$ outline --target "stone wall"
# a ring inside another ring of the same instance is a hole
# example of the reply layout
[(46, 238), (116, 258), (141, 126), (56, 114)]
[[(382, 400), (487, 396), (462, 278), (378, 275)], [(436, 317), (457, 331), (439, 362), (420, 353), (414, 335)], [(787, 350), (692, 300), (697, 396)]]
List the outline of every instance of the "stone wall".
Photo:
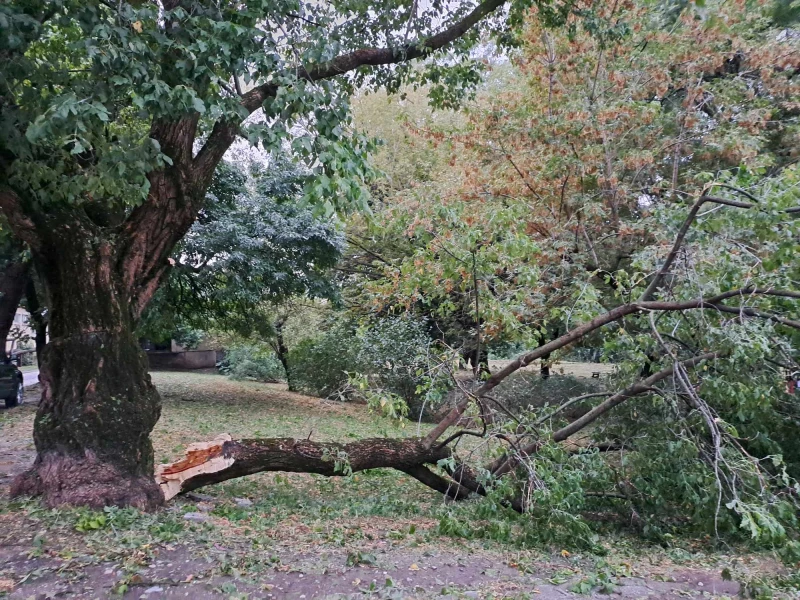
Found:
[(155, 351), (147, 352), (149, 363), (150, 370), (169, 369), (187, 370), (213, 368), (217, 365), (217, 352), (213, 350), (198, 350), (194, 351), (170, 352)]

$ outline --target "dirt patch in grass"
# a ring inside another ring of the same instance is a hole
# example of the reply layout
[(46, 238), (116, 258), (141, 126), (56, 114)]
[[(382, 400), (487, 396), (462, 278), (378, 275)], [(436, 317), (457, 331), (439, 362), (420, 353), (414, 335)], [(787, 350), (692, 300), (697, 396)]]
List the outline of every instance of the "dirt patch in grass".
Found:
[[(35, 391), (30, 391), (28, 405), (0, 413), (0, 509), (0, 596), (17, 599), (40, 598), (519, 598), (608, 597), (601, 592), (614, 592), (623, 598), (735, 597), (739, 583), (721, 578), (725, 568), (739, 578), (778, 577), (782, 568), (767, 555), (709, 553), (703, 544), (676, 549), (646, 546), (624, 535), (604, 538), (605, 556), (525, 547), (511, 538), (505, 543), (489, 536), (464, 539), (441, 534), (440, 522), (471, 505), (447, 505), (442, 497), (402, 474), (386, 470), (367, 471), (345, 479), (298, 474), (261, 474), (204, 489), (191, 497), (180, 497), (153, 515), (120, 508), (97, 512), (75, 509), (47, 510), (35, 500), (8, 501), (8, 476), (19, 472), (33, 460), (32, 429)], [(416, 424), (401, 428), (368, 412), (364, 406), (335, 403), (290, 393), (283, 386), (231, 381), (219, 375), (157, 371), (152, 376), (164, 399), (163, 416), (152, 436), (159, 462), (176, 458), (188, 444), (228, 432), (235, 437), (298, 437), (340, 441), (372, 436), (406, 436), (416, 434)]]

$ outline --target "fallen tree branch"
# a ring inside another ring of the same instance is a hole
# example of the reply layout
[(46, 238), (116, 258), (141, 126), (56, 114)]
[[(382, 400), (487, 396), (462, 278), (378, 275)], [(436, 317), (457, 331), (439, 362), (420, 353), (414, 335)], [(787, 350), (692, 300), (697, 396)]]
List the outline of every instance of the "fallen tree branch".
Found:
[[(720, 304), (725, 300), (737, 297), (752, 297), (762, 295), (775, 296), (800, 299), (800, 292), (792, 290), (780, 290), (769, 288), (745, 287), (721, 293), (711, 297), (684, 301), (655, 301), (637, 302), (620, 306), (596, 317), (548, 343), (520, 356), (487, 379), (481, 387), (457, 403), (451, 410), (428, 434), (424, 439), (424, 443), (429, 447), (433, 446), (438, 438), (459, 419), (471, 400), (485, 396), (511, 374), (540, 358), (580, 340), (590, 333), (606, 325), (619, 320), (626, 316), (649, 311), (681, 311), (702, 309), (707, 310), (717, 310), (730, 308)], [(758, 312), (748, 308), (751, 316), (776, 321), (776, 316)], [(791, 322), (784, 318), (781, 323), (791, 326)]]
[[(672, 375), (675, 371), (676, 365), (672, 365), (640, 381), (609, 398), (578, 419), (553, 433), (552, 440), (557, 442), (566, 440), (569, 436), (579, 431), (613, 408), (632, 397), (650, 391), (654, 384)], [(717, 358), (720, 353), (710, 352), (676, 363), (684, 368), (692, 368), (705, 361)]]
[[(328, 476), (344, 476), (367, 469), (392, 468), (405, 472), (440, 492), (443, 482), (435, 480), (436, 474), (425, 475), (420, 469), (424, 464), (435, 464), (440, 460), (451, 456), (448, 448), (427, 449), (419, 438), (394, 439), (380, 438), (365, 439), (346, 444), (286, 438), (231, 440), (229, 436), (223, 436), (213, 441), (189, 446), (183, 459), (173, 463), (157, 466), (156, 479), (167, 501), (179, 494), (224, 481), (261, 472), (280, 472), (313, 473)], [(464, 491), (457, 488), (456, 495), (463, 498)]]
[[(555, 442), (560, 442), (594, 422), (601, 416), (625, 401), (633, 397), (650, 391), (654, 384), (672, 375), (675, 371), (675, 365), (671, 365), (645, 379), (639, 381), (615, 394), (581, 417), (552, 434), (551, 439)], [(496, 476), (500, 476), (508, 472), (516, 466), (523, 457), (533, 454), (540, 448), (542, 442), (537, 440), (521, 449), (516, 456), (505, 455), (495, 461), (486, 468)], [(677, 363), (685, 368), (691, 368), (705, 361), (718, 357), (720, 353), (708, 353)]]
[[(712, 203), (744, 209), (754, 208), (758, 204), (731, 200), (702, 194), (695, 202), (676, 236), (672, 247), (663, 264), (639, 299), (640, 303), (650, 300), (669, 271), (683, 245), (686, 236), (691, 226), (697, 217), (700, 209), (705, 203)], [(781, 211), (787, 214), (795, 214), (800, 212), (800, 207), (794, 207)], [(715, 186), (733, 189), (753, 198), (750, 194), (723, 184), (714, 184)]]
[(789, 319), (788, 318), (747, 307), (730, 307), (722, 305), (717, 305), (714, 309), (724, 312), (741, 316), (760, 318), (778, 323), (788, 327), (800, 330), (800, 321)]
[[(212, 441), (191, 445), (181, 460), (156, 467), (156, 480), (166, 499), (212, 484), (261, 472), (287, 472), (320, 474), (326, 476), (345, 476), (364, 470), (378, 468), (393, 468), (407, 474), (434, 490), (454, 500), (466, 499), (472, 492), (484, 496), (487, 492), (472, 469), (464, 464), (457, 464), (449, 473), (449, 478), (437, 474), (426, 467), (451, 456), (451, 451), (445, 444), (429, 449), (422, 438), (395, 439), (373, 438), (345, 444), (288, 438), (233, 440), (226, 434)], [(627, 399), (650, 390), (653, 384), (672, 374), (675, 369), (673, 365), (615, 394), (582, 417), (553, 434), (553, 441), (562, 441)], [(487, 469), (497, 477), (509, 472), (524, 457), (536, 452), (542, 442), (536, 441), (523, 448), (518, 448), (513, 456), (507, 455), (497, 460)], [(675, 364), (688, 368), (715, 357), (718, 353), (708, 353)], [(518, 512), (524, 512), (525, 508), (521, 499), (516, 498), (503, 502), (506, 506)]]
[(402, 471), (429, 487), (454, 500), (458, 500), (465, 499), (471, 495), (472, 491), (466, 487), (461, 485), (457, 482), (438, 475), (422, 464), (417, 466), (404, 469)]

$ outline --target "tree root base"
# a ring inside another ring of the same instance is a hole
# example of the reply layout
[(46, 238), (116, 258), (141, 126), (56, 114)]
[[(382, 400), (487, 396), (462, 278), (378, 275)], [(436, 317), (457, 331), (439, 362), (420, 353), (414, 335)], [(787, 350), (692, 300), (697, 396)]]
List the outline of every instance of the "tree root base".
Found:
[(108, 506), (132, 507), (149, 512), (163, 505), (164, 497), (159, 487), (154, 480), (148, 477), (126, 475), (113, 465), (99, 460), (95, 456), (78, 457), (56, 454), (49, 454), (38, 457), (32, 468), (16, 477), (11, 486), (11, 497), (24, 496), (39, 496), (47, 507), (65, 506), (82, 506), (98, 509)]

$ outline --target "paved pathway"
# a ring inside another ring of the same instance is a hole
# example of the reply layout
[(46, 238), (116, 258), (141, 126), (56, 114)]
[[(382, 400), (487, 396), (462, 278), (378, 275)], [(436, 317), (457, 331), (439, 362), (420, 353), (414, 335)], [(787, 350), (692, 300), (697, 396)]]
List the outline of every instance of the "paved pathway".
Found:
[(39, 373), (38, 369), (37, 371), (25, 372), (23, 373), (23, 377), (24, 387), (30, 387), (35, 385), (39, 383), (39, 378), (38, 380)]

